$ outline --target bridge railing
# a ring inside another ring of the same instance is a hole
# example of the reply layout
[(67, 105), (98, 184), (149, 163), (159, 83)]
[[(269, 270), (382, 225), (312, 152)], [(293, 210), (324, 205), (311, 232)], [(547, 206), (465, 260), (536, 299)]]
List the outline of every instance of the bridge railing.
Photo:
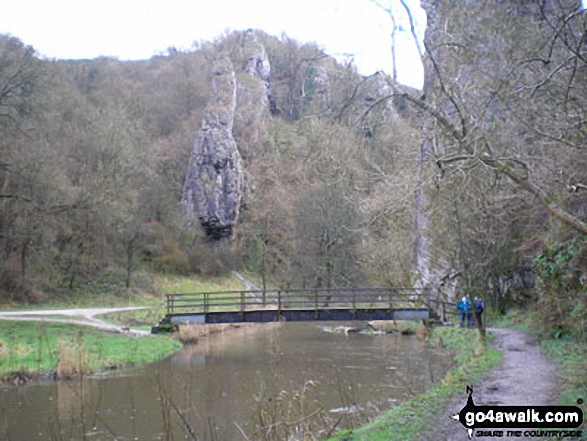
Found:
[(210, 292), (175, 294), (166, 294), (166, 302), (167, 314), (194, 313), (205, 313), (219, 311), (245, 311), (259, 309), (287, 310), (296, 309), (312, 310), (327, 309), (360, 309), (375, 308), (398, 309), (403, 308), (426, 307), (430, 304), (429, 291), (425, 289), (397, 288), (331, 288), (329, 289), (293, 289)]
[(439, 311), (442, 321), (444, 322), (448, 321), (448, 316), (457, 316), (460, 314), (457, 310), (457, 305), (456, 303), (443, 300), (435, 299), (430, 299), (429, 303), (432, 308)]

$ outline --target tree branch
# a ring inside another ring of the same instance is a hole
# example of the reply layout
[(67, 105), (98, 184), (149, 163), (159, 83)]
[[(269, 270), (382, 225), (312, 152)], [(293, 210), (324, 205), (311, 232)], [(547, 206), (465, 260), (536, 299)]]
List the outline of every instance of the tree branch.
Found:
[(363, 117), (364, 118), (371, 109), (384, 100), (398, 96), (405, 99), (427, 113), (434, 118), (459, 145), (461, 148), (471, 156), (477, 157), (482, 163), (496, 170), (506, 176), (518, 186), (533, 195), (538, 201), (542, 205), (546, 208), (549, 213), (567, 225), (578, 231), (587, 234), (587, 224), (559, 207), (543, 189), (530, 180), (527, 170), (521, 175), (503, 159), (496, 158), (489, 153), (485, 152), (478, 154), (472, 146), (471, 142), (466, 142), (466, 134), (459, 129), (439, 111), (421, 99), (417, 98), (406, 92), (388, 95), (372, 105), (367, 111)]

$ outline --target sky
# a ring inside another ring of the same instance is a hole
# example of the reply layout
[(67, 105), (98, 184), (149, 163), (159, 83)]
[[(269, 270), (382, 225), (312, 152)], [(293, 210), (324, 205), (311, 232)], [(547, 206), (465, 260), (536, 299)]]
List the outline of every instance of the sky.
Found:
[[(50, 0), (2, 0), (0, 20), (0, 33), (12, 35), (33, 46), (42, 57), (60, 59), (87, 59), (102, 56), (109, 56), (124, 60), (147, 59), (172, 47), (182, 50), (190, 49), (194, 41), (209, 41), (229, 30), (260, 29), (272, 35), (280, 36), (284, 33), (301, 42), (315, 42), (329, 54), (341, 60), (351, 56), (360, 73), (367, 75), (382, 69), (391, 75), (391, 20), (389, 14), (370, 0)], [(421, 89), (423, 79), (422, 66), (405, 16), (400, 22), (404, 31), (397, 34), (398, 82)], [(408, 0), (418, 21), (422, 34), (425, 27), (425, 14), (419, 6), (419, 0)], [(393, 1), (395, 10), (403, 12), (398, 0), (380, 0), (379, 4), (386, 5)]]

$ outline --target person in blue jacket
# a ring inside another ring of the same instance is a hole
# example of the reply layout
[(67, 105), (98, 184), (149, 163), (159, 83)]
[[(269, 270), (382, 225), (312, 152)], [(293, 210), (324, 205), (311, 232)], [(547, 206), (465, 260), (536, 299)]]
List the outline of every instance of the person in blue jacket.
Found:
[(463, 298), (458, 302), (457, 307), (459, 311), (460, 317), (460, 327), (464, 327), (466, 318), (468, 328), (471, 327), (473, 323), (473, 310), (471, 302), (468, 296), (463, 296)]

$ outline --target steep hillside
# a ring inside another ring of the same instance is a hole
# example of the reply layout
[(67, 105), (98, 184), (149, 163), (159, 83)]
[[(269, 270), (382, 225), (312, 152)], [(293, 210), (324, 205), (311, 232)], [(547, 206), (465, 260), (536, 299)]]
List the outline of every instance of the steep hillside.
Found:
[(542, 306), (549, 331), (584, 335), (580, 328), (587, 313), (585, 236), (587, 215), (586, 96), (585, 14), (577, 1), (479, 2), (463, 0), (423, 2), (429, 19), (425, 42), (425, 90), (421, 93), (398, 86), (382, 73), (361, 77), (352, 64), (342, 65), (316, 46), (252, 30), (231, 33), (186, 52), (175, 51), (137, 63), (104, 58), (84, 61), (39, 60), (32, 49), (13, 37), (0, 37), (0, 134), (0, 246), (0, 288), (4, 296), (35, 300), (91, 286), (149, 287), (149, 272), (217, 274), (239, 267), (276, 286), (327, 287), (358, 284), (431, 286), (438, 295), (451, 300), (464, 293), (485, 295), (492, 306), (503, 311), (510, 303), (523, 301)]
[(394, 84), (383, 74), (361, 77), (352, 65), (341, 65), (318, 48), (251, 30), (233, 33), (185, 52), (173, 51), (146, 61), (126, 62), (105, 58), (83, 61), (40, 60), (18, 40), (7, 36), (0, 38), (1, 80), (10, 92), (2, 97), (2, 106), (11, 112), (0, 119), (2, 152), (0, 218), (2, 253), (0, 276), (3, 295), (34, 301), (92, 285), (149, 286), (148, 271), (214, 274), (242, 266), (279, 285), (325, 286), (359, 283), (409, 283), (411, 271), (412, 186), (419, 134), (409, 125), (409, 113), (400, 118), (390, 98)]

